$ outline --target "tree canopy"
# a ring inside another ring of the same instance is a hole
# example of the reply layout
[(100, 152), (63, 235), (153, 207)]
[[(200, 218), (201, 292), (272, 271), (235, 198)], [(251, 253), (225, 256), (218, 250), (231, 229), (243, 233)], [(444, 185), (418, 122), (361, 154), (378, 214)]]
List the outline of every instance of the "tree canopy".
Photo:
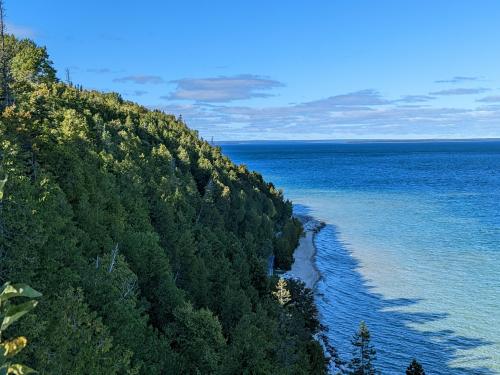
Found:
[(407, 367), (406, 371), (406, 375), (425, 375), (425, 372), (422, 365), (415, 359), (414, 358), (408, 367)]
[(0, 208), (0, 283), (10, 280), (28, 283), (44, 294), (38, 307), (10, 329), (13, 336), (21, 331), (32, 343), (18, 354), (18, 360), (44, 374), (175, 374), (295, 374), (326, 373), (327, 364), (315, 335), (320, 329), (317, 319), (308, 317), (308, 312), (316, 312), (310, 293), (295, 284), (277, 286), (288, 298), (284, 307), (274, 296), (277, 279), (267, 275), (267, 258), (274, 254), (278, 266), (285, 269), (290, 266), (301, 230), (299, 222), (291, 216), (293, 207), (274, 186), (242, 165), (235, 165), (217, 148), (203, 140), (179, 118), (123, 100), (119, 94), (85, 90), (60, 82), (45, 49), (26, 39), (22, 41), (10, 36), (5, 40), (9, 71), (8, 82), (13, 104), (4, 108), (0, 120), (0, 182), (3, 192)]
[(379, 372), (375, 369), (376, 351), (371, 343), (371, 335), (367, 326), (364, 321), (362, 321), (357, 332), (353, 336), (352, 341), (353, 351), (353, 356), (348, 366), (349, 370), (348, 374), (357, 375), (375, 375)]

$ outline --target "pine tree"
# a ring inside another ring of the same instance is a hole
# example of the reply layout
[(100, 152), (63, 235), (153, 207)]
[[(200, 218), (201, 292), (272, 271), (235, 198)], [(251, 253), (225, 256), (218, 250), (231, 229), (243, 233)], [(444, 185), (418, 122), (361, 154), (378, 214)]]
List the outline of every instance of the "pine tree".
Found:
[(367, 326), (363, 320), (359, 326), (358, 332), (354, 335), (352, 340), (353, 350), (353, 357), (348, 366), (350, 374), (357, 375), (374, 375), (378, 373), (375, 369), (373, 363), (376, 359), (376, 351), (370, 342), (371, 336)]
[[(17, 103), (0, 113), (0, 163), (6, 170), (0, 172), (0, 281), (21, 279), (37, 287), (45, 295), (42, 303), (7, 334), (17, 338), (21, 333), (33, 341), (15, 359), (45, 374), (164, 374), (263, 373), (326, 374), (326, 365), (320, 345), (314, 339), (319, 330), (312, 295), (289, 280), (280, 280), (276, 288), (266, 273), (265, 262), (269, 254), (275, 254), (282, 268), (288, 264), (300, 234), (300, 224), (292, 218), (291, 203), (259, 174), (234, 164), (173, 116), (123, 101), (118, 94), (106, 94), (76, 88), (58, 81), (45, 49), (28, 40), (5, 35), (11, 100)], [(22, 346), (27, 342), (21, 339), (12, 344)]]
[(415, 359), (414, 358), (406, 370), (406, 375), (425, 375), (425, 372), (421, 364)]

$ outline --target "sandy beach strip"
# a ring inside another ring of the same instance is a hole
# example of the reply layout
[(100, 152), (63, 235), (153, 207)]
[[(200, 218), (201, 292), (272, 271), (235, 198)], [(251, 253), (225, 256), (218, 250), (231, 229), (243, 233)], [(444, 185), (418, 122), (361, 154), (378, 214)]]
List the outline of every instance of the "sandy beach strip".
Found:
[(304, 228), (304, 236), (300, 238), (299, 244), (294, 253), (294, 263), (293, 263), (290, 271), (285, 274), (286, 277), (297, 278), (303, 281), (307, 287), (314, 290), (315, 287), (320, 278), (320, 274), (316, 266), (315, 262), (316, 248), (314, 244), (314, 237), (324, 224), (308, 217), (299, 217), (303, 224)]

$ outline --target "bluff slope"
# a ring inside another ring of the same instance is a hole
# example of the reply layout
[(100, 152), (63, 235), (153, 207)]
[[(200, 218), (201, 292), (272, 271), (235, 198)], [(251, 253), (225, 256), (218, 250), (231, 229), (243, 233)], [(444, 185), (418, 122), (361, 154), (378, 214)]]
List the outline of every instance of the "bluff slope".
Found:
[(274, 253), (277, 267), (288, 269), (301, 231), (300, 224), (291, 217), (291, 205), (273, 185), (264, 181), (260, 175), (234, 164), (215, 147), (202, 140), (178, 118), (125, 101), (118, 95), (86, 90), (59, 82), (46, 51), (30, 41), (9, 37), (6, 42), (8, 74), (2, 77), (9, 101), (3, 110), (0, 123), (0, 178), (8, 178), (0, 208), (0, 281), (26, 282), (44, 294), (39, 306), (12, 329), (28, 337), (30, 344), (18, 360), (45, 374), (324, 374), (326, 363), (321, 347), (312, 337), (320, 329), (311, 293), (297, 283), (289, 283), (290, 297), (283, 305), (272, 295), (277, 280), (266, 275), (267, 258)]

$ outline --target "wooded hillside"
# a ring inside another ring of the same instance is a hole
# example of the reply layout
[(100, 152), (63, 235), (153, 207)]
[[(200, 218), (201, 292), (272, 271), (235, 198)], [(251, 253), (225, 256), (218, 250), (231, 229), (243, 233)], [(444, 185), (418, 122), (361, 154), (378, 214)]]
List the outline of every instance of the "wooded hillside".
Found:
[(124, 100), (117, 94), (84, 90), (58, 81), (46, 51), (30, 41), (7, 37), (4, 57), (8, 67), (7, 74), (2, 74), (3, 108), (0, 125), (0, 180), (7, 177), (0, 209), (0, 284), (6, 281), (27, 283), (44, 294), (38, 307), (11, 329), (28, 337), (29, 345), (18, 360), (45, 374), (320, 374), (325, 372), (325, 359), (320, 345), (312, 337), (320, 329), (311, 294), (298, 283), (289, 282), (292, 293), (286, 304), (280, 304), (273, 294), (277, 279), (267, 276), (267, 259), (274, 253), (277, 267), (288, 268), (301, 231), (299, 223), (291, 217), (291, 205), (273, 185), (264, 181), (260, 175), (234, 164), (217, 148), (202, 140), (178, 118)]

